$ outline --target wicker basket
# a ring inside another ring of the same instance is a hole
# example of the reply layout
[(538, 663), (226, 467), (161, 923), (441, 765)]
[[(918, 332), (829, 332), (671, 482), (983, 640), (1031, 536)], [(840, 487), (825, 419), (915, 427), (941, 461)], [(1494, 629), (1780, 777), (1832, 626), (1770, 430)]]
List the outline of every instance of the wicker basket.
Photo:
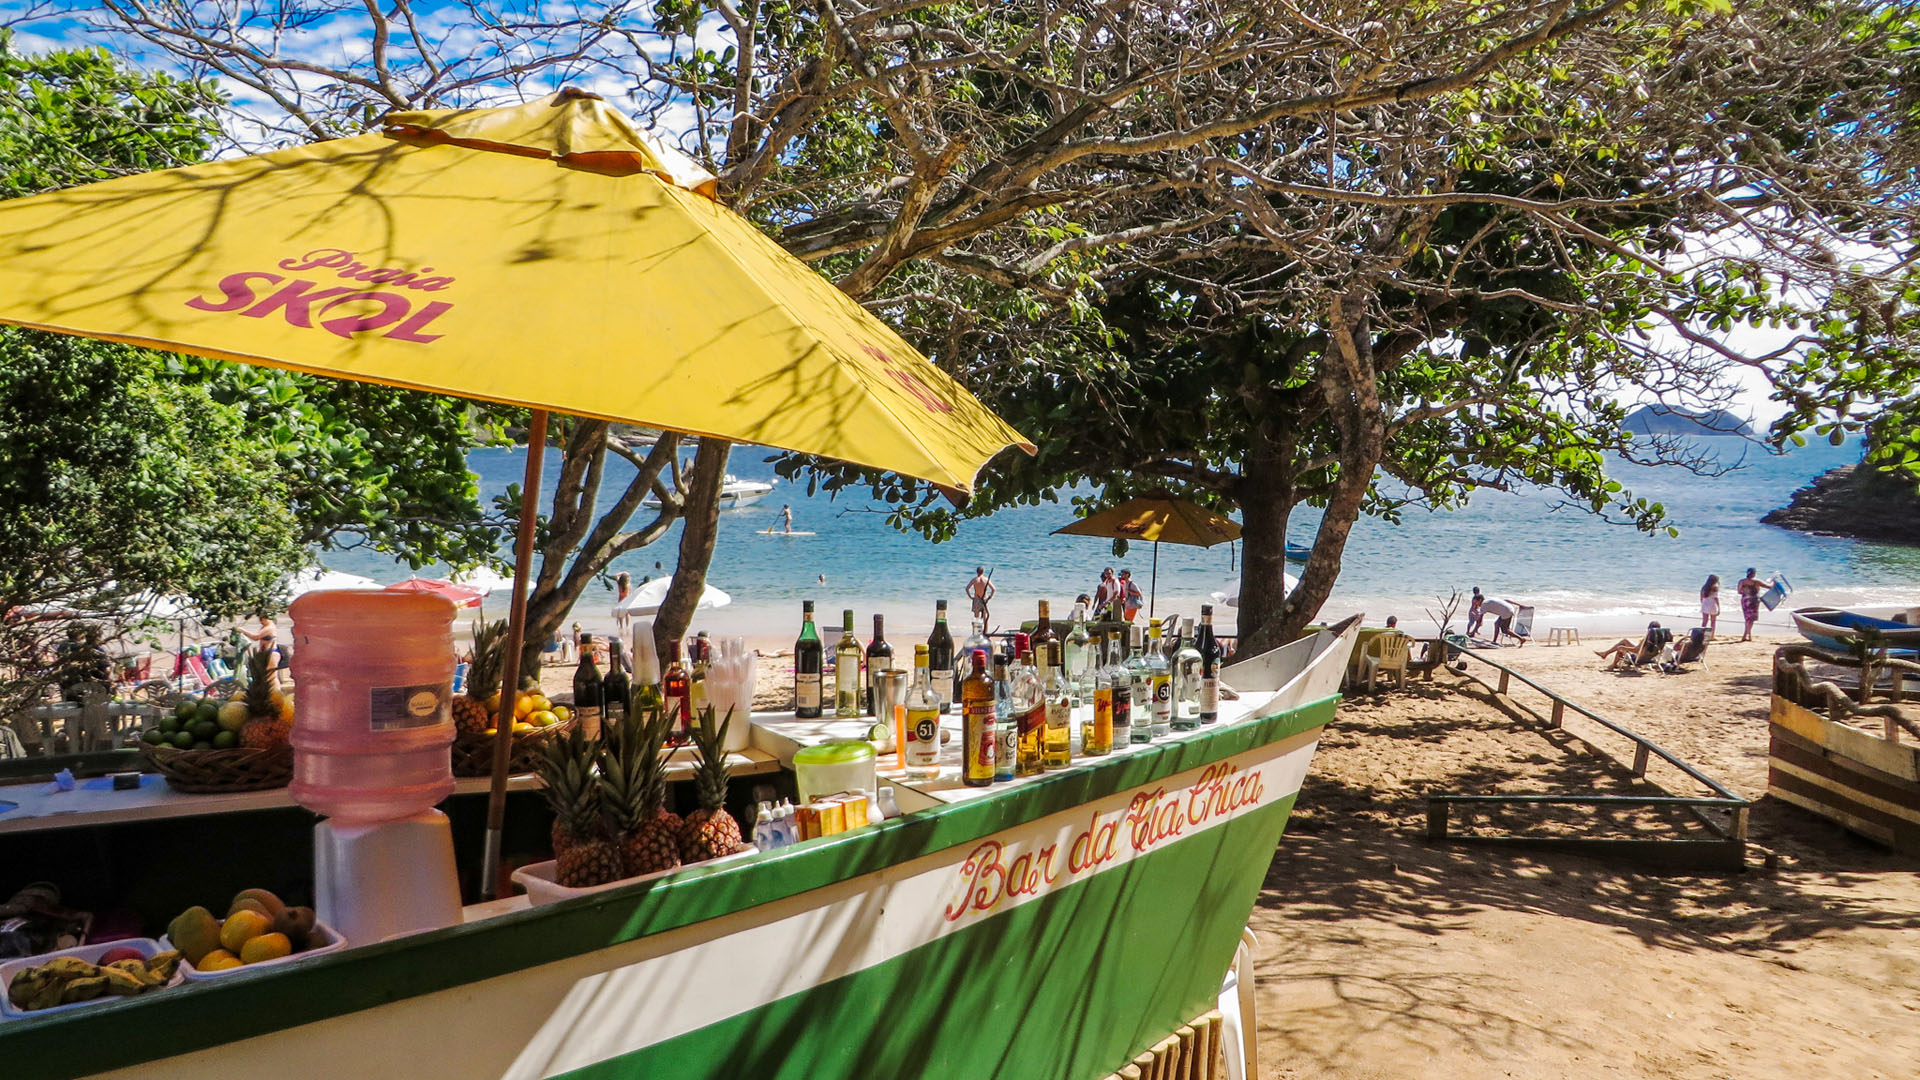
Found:
[[(452, 746), (452, 771), (454, 776), (466, 778), (491, 776), (496, 736), (481, 734), (456, 734)], [(533, 773), (546, 741), (568, 730), (578, 721), (570, 716), (566, 721), (513, 734), (509, 774)]]
[(243, 748), (192, 750), (142, 744), (141, 749), (147, 760), (177, 790), (189, 793), (215, 793), (266, 790), (287, 786), (293, 774), (293, 748), (288, 744), (265, 749)]

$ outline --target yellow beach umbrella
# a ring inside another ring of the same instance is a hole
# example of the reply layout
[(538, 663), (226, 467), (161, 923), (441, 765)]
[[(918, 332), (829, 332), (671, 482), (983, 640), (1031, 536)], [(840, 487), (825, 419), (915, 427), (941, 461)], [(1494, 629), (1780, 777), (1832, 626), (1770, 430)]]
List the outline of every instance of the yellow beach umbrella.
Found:
[[(516, 108), (391, 113), (377, 133), (124, 178), (0, 203), (0, 322), (533, 409), (507, 655), (519, 653), (548, 410), (788, 448), (898, 472), (964, 492), (987, 460), (1009, 445), (1033, 447), (897, 334), (737, 215), (712, 201), (713, 179), (644, 140), (619, 113), (592, 95), (568, 91)], [(504, 693), (489, 841), (500, 831), (509, 731)]]
[(1153, 597), (1157, 590), (1157, 558), (1160, 541), (1204, 548), (1238, 539), (1242, 531), (1237, 524), (1220, 514), (1166, 492), (1157, 492), (1131, 499), (1114, 507), (1097, 512), (1054, 531), (1056, 535), (1080, 535), (1153, 542), (1154, 547), (1149, 616), (1153, 611)]

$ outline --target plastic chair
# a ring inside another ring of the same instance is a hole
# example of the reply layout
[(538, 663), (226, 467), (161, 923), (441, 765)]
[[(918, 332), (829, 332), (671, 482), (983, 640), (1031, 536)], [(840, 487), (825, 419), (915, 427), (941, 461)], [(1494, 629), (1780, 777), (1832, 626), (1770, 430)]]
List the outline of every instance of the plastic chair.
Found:
[(1367, 644), (1362, 659), (1364, 676), (1369, 694), (1374, 692), (1378, 676), (1383, 672), (1391, 673), (1396, 688), (1404, 689), (1406, 667), (1408, 662), (1410, 639), (1406, 635), (1395, 630), (1374, 636)]

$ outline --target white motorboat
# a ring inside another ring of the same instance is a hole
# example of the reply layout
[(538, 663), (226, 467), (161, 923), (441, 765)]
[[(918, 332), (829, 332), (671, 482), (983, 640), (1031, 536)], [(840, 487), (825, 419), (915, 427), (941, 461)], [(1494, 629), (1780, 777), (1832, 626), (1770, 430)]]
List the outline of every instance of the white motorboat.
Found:
[[(762, 481), (744, 480), (728, 473), (724, 479), (723, 486), (718, 499), (718, 510), (740, 509), (758, 502), (774, 490), (774, 483)], [(642, 506), (653, 507), (658, 505), (658, 499), (649, 495), (643, 502)]]

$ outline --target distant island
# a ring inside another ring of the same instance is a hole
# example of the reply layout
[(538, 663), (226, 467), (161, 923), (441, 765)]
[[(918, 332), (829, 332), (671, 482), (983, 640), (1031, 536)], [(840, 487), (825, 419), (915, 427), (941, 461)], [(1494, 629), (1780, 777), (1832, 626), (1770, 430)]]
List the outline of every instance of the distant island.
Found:
[(1753, 431), (1747, 422), (1724, 410), (1713, 410), (1703, 413), (1696, 413), (1659, 404), (1649, 404), (1637, 408), (1626, 417), (1623, 424), (1626, 431), (1638, 435), (1752, 435)]

